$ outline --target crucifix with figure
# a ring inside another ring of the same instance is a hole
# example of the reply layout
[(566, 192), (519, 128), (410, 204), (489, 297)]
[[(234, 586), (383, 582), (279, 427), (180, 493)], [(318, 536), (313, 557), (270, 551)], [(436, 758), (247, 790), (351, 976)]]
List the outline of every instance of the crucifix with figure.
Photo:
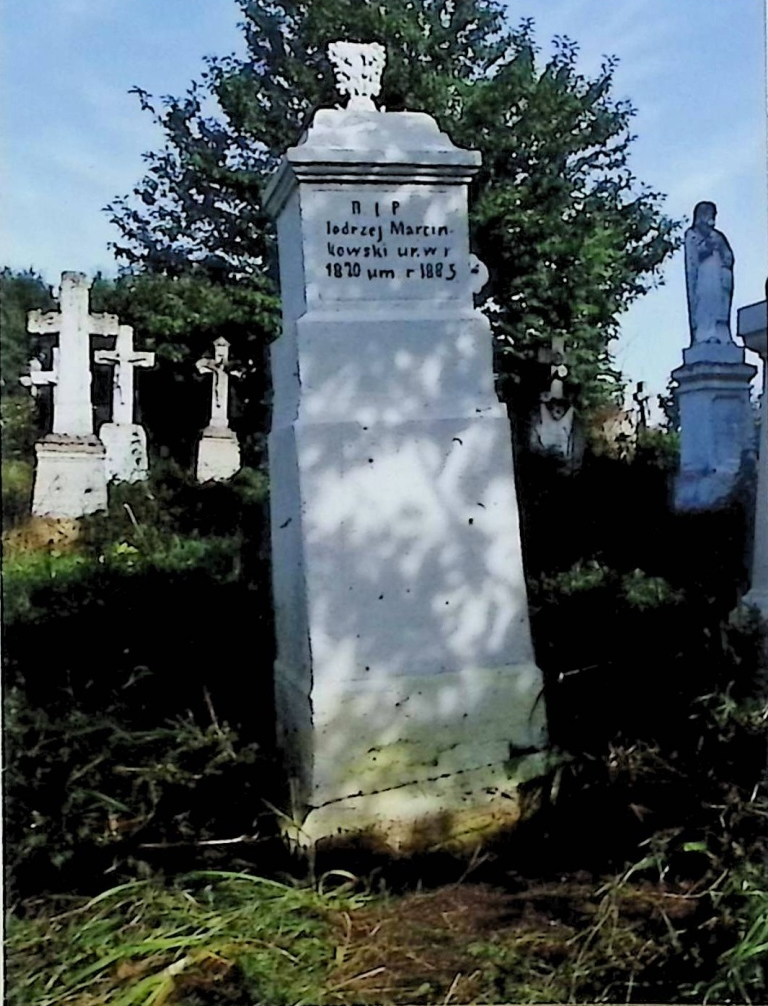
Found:
[(214, 357), (198, 360), (196, 366), (198, 371), (202, 374), (210, 373), (213, 377), (211, 396), (211, 410), (209, 428), (218, 430), (229, 429), (228, 406), (230, 377), (238, 377), (240, 373), (231, 370), (229, 362), (229, 342), (223, 337), (218, 337), (214, 343)]
[(199, 373), (212, 375), (210, 418), (199, 445), (197, 465), (197, 476), (200, 481), (220, 481), (230, 478), (240, 467), (240, 453), (237, 438), (229, 425), (228, 408), (230, 378), (242, 377), (241, 371), (232, 370), (229, 360), (229, 343), (223, 336), (214, 341), (214, 357), (197, 360), (196, 367)]
[(151, 352), (140, 352), (133, 348), (134, 329), (127, 325), (120, 325), (114, 350), (97, 350), (94, 355), (95, 363), (113, 365), (113, 404), (112, 419), (113, 423), (133, 424), (134, 419), (134, 368), (152, 368), (155, 364), (155, 354)]

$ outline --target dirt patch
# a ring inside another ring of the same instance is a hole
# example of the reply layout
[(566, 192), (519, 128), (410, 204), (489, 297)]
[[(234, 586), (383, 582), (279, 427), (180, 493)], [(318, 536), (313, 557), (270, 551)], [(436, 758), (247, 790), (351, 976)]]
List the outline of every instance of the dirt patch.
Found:
[(696, 911), (695, 901), (652, 885), (628, 888), (614, 895), (590, 883), (535, 883), (518, 892), (507, 892), (487, 885), (463, 884), (392, 898), (341, 918), (337, 966), (328, 983), (331, 998), (339, 1002), (369, 1004), (507, 1002), (510, 990), (519, 989), (520, 1001), (568, 1001), (574, 986), (577, 963), (587, 967), (590, 956), (615, 953), (621, 960), (605, 960), (606, 967), (620, 968), (636, 958), (638, 967), (644, 964), (641, 947), (653, 947), (653, 932), (674, 917), (679, 921)]

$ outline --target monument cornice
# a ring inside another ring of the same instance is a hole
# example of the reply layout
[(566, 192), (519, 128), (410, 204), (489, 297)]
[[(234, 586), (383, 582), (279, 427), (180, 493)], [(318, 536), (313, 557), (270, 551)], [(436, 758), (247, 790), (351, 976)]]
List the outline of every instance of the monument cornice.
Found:
[(385, 184), (432, 185), (436, 184), (461, 186), (469, 184), (480, 167), (479, 161), (471, 165), (464, 161), (446, 163), (440, 160), (438, 152), (420, 152), (418, 162), (405, 158), (401, 161), (386, 161), (387, 153), (383, 151), (366, 151), (367, 159), (362, 162), (354, 151), (334, 151), (335, 159), (312, 160), (286, 157), (265, 188), (262, 202), (265, 212), (273, 218), (277, 216), (296, 188), (301, 184), (328, 184), (380, 185)]

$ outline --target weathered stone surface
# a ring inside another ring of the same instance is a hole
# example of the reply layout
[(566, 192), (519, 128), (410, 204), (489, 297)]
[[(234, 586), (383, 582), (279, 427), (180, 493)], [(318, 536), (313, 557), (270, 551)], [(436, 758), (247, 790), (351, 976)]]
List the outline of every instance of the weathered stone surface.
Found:
[(284, 317), (283, 334), (273, 346), (274, 411), (269, 445), (274, 592), (278, 646), (276, 681), (279, 738), (292, 778), (298, 840), (311, 843), (342, 832), (370, 831), (395, 848), (408, 846), (415, 835), (455, 838), (517, 819), (515, 792), (523, 770), (513, 760), (541, 750), (546, 742), (540, 673), (534, 664), (523, 575), (508, 419), (494, 392), (491, 330), (471, 299), (484, 277), (468, 251), (467, 185), (479, 163), (478, 153), (457, 149), (426, 114), (351, 110), (318, 112), (306, 138), (290, 151), (266, 194), (268, 209), (277, 218)]
[(36, 470), (32, 509), (34, 515), (51, 517), (74, 518), (107, 509), (107, 494), (105, 472), (105, 452), (103, 444), (94, 436), (86, 437), (77, 437), (60, 434), (51, 434), (35, 444)]
[(232, 430), (223, 430), (219, 428), (209, 427), (204, 431), (199, 444), (196, 469), (197, 478), (199, 482), (216, 481), (224, 481), (232, 477), (241, 467), (240, 447), (236, 436)]
[(99, 436), (104, 445), (106, 453), (105, 461), (107, 482), (120, 481), (132, 483), (147, 480), (149, 473), (148, 450), (146, 433), (140, 425), (132, 423), (119, 423), (103, 423), (99, 430)]

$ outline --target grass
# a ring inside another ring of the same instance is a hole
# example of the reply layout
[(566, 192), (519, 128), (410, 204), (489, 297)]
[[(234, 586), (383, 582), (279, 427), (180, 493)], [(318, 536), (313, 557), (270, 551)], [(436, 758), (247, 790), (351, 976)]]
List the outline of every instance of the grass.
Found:
[(342, 890), (325, 894), (237, 872), (207, 871), (185, 875), (167, 887), (157, 880), (135, 881), (114, 888), (51, 916), (41, 902), (37, 912), (26, 918), (11, 917), (7, 926), (7, 1006), (159, 1006), (170, 1001), (188, 1004), (238, 1002), (296, 1005), (325, 1002), (324, 982), (334, 962), (333, 913), (352, 908), (361, 901)]

